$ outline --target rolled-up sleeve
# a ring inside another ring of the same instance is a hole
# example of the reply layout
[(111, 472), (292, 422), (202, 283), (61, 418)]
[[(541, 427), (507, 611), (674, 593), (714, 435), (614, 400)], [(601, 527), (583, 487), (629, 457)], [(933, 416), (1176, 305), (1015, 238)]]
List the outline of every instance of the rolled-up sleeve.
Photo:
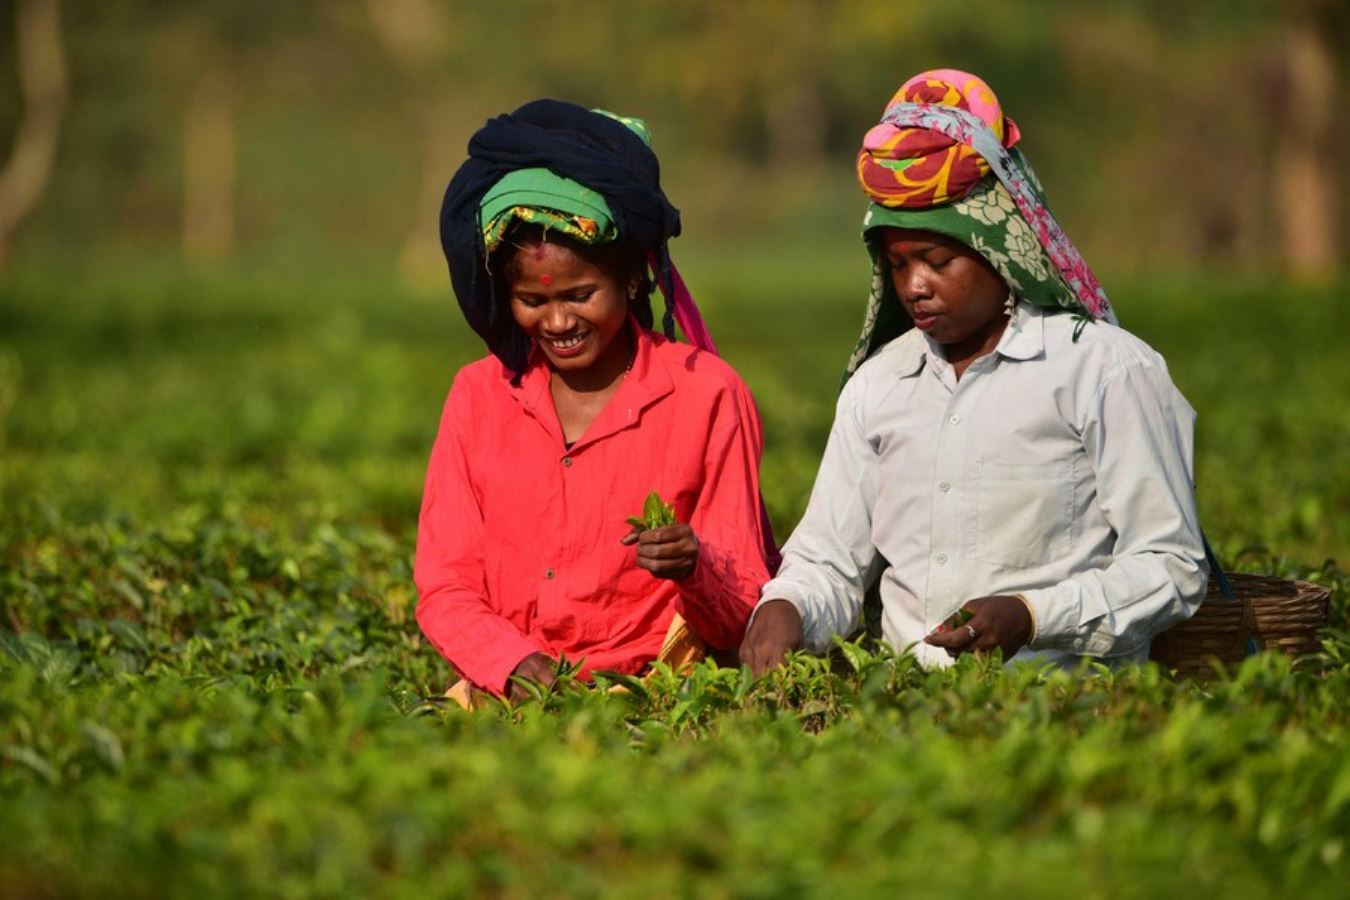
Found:
[(784, 547), (783, 563), (777, 576), (763, 587), (761, 604), (782, 599), (793, 604), (802, 617), (806, 647), (816, 653), (828, 649), (835, 635), (849, 635), (859, 626), (865, 591), (876, 572), (880, 557), (873, 543), (872, 518), (877, 494), (872, 476), (874, 455), (862, 422), (865, 378), (860, 374), (849, 381), (839, 398), (832, 428), (805, 514)]
[(1094, 468), (1100, 509), (1117, 537), (1110, 564), (1084, 571), (1051, 586), (1023, 592), (1036, 620), (1031, 648), (1058, 649), (1099, 657), (1136, 655), (1145, 651), (1155, 633), (1192, 614), (1204, 597), (1207, 575), (1193, 491), (1193, 431), (1195, 414), (1160, 365), (1131, 360), (1105, 376), (1081, 422), (1083, 444)]
[(471, 438), (473, 417), (469, 396), (458, 378), (446, 401), (427, 471), (420, 515), (414, 571), (419, 597), (416, 615), (421, 630), (434, 647), (470, 682), (499, 694), (504, 692), (510, 674), (525, 657), (545, 650), (530, 640), (516, 626), (490, 608), (484, 574), (483, 517), (473, 488), (465, 444)]

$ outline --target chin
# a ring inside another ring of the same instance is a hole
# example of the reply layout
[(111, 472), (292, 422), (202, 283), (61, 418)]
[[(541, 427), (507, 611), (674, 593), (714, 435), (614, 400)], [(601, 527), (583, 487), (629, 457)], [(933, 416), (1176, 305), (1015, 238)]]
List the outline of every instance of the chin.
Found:
[(973, 332), (957, 323), (953, 323), (947, 320), (941, 320), (937, 327), (927, 332), (928, 336), (940, 344), (944, 345), (960, 343), (967, 340), (973, 336)]
[(959, 343), (966, 339), (963, 335), (943, 330), (929, 331), (927, 335), (939, 344), (944, 346)]
[(575, 357), (558, 357), (546, 352), (546, 357), (554, 369), (562, 371), (582, 371), (592, 366), (596, 361), (596, 354), (588, 353)]

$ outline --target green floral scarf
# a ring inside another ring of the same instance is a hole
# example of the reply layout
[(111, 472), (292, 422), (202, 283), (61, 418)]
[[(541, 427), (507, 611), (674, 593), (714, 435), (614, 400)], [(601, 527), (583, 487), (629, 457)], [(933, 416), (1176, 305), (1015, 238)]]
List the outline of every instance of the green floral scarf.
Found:
[[(863, 221), (863, 236), (872, 259), (872, 282), (862, 333), (849, 359), (845, 373), (846, 379), (874, 352), (913, 326), (895, 294), (887, 262), (878, 238), (878, 229), (892, 227), (928, 230), (964, 243), (985, 258), (1006, 282), (1017, 300), (1047, 309), (1064, 310), (1086, 319), (1090, 317), (1075, 292), (1069, 287), (1001, 181), (991, 173), (960, 200), (924, 209), (890, 208), (871, 202)], [(1042, 205), (1045, 201), (1043, 190), (1021, 153), (1013, 149), (1014, 163), (1022, 170)]]

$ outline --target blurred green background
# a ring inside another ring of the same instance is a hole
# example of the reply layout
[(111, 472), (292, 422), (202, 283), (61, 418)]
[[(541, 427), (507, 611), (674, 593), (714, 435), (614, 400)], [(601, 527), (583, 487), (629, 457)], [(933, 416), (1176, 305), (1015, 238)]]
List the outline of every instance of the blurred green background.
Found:
[[(1346, 758), (1347, 561), (1350, 557), (1350, 319), (1345, 272), (1347, 4), (1330, 0), (1105, 0), (1101, 2), (564, 2), (0, 0), (0, 896), (967, 896), (1342, 896), (1350, 859), (1350, 761)], [(686, 231), (672, 249), (724, 353), (753, 387), (766, 427), (763, 490), (780, 541), (801, 515), (831, 420), (840, 371), (859, 329), (868, 279), (852, 160), (859, 139), (906, 76), (939, 65), (983, 74), (1017, 123), (1058, 216), (1100, 276), (1125, 325), (1161, 351), (1198, 415), (1196, 467), (1202, 521), (1228, 566), (1315, 579), (1334, 591), (1324, 653), (1297, 666), (1265, 655), (1223, 685), (1173, 684), (1156, 669), (1059, 675), (978, 665), (925, 674), (908, 664), (828, 679), (815, 659), (751, 688), (735, 670), (660, 680), (645, 699), (592, 692), (470, 717), (438, 702), (453, 673), (416, 632), (410, 572), (423, 470), (452, 373), (482, 352), (451, 297), (434, 225), (442, 190), (484, 118), (544, 94), (646, 117)]]
[[(852, 179), (852, 154), (896, 87), (911, 74), (936, 66), (964, 68), (985, 76), (1014, 118), (1062, 220), (1089, 260), (1107, 274), (1202, 266), (1251, 272), (1278, 265), (1325, 275), (1344, 255), (1346, 183), (1336, 160), (1347, 136), (1343, 92), (1348, 13), (1332, 0), (1105, 0), (1088, 4), (1046, 0), (941, 4), (784, 0), (560, 3), (525, 0), (291, 0), (285, 3), (3, 0), (0, 14), (0, 146), (15, 149), (17, 136), (50, 135), (51, 167), (37, 198), (16, 228), (1, 217), (0, 240), (15, 262), (84, 269), (151, 259), (345, 273), (359, 267), (444, 291), (444, 273), (435, 241), (434, 210), (469, 136), (486, 118), (538, 96), (553, 96), (647, 117), (665, 168), (667, 190), (684, 212), (689, 243), (800, 235), (825, 248), (850, 247), (861, 204)], [(24, 11), (51, 8), (56, 32), (50, 52), (43, 27), (22, 32)]]

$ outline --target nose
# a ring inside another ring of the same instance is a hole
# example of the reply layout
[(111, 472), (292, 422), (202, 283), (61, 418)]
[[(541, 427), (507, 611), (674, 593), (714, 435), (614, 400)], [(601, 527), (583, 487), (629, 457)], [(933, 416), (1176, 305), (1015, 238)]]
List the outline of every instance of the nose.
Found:
[(542, 321), (543, 330), (550, 334), (563, 335), (571, 331), (574, 325), (574, 317), (565, 303), (550, 303), (546, 305)]
[(902, 268), (893, 269), (893, 282), (898, 297), (903, 301), (912, 303), (931, 296), (931, 289), (922, 271), (923, 266), (909, 265)]

